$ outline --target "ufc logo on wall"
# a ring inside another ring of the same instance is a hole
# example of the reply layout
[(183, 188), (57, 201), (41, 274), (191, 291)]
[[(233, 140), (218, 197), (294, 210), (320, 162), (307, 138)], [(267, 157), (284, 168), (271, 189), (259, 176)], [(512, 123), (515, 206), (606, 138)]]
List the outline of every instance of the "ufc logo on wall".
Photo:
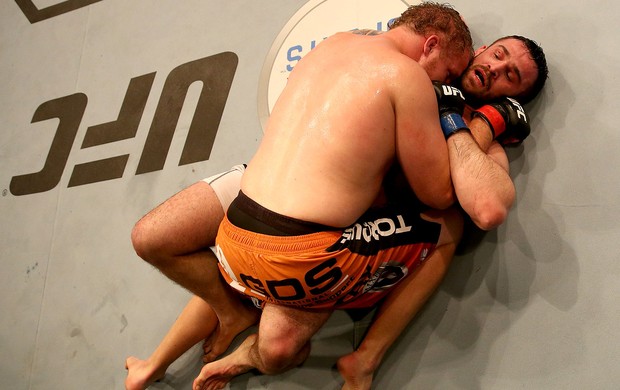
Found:
[(100, 1), (102, 0), (72, 0), (60, 1), (55, 4), (40, 9), (30, 0), (15, 0), (17, 4), (30, 22), (32, 24), (64, 14)]
[[(230, 52), (225, 52), (183, 64), (172, 70), (166, 79), (135, 174), (157, 171), (163, 169), (188, 89), (195, 82), (202, 82), (202, 88), (178, 165), (183, 165), (208, 160), (211, 152), (238, 62), (237, 54)], [(42, 103), (36, 110), (32, 119), (32, 123), (58, 118), (58, 125), (43, 167), (39, 172), (12, 177), (9, 191), (14, 195), (25, 195), (48, 191), (57, 186), (62, 176), (78, 131), (88, 100), (84, 93), (76, 93)], [(131, 79), (118, 116), (116, 120), (88, 127), (81, 145), (82, 149), (133, 138), (135, 138), (156, 73), (154, 72)], [(129, 154), (74, 165), (68, 187), (76, 186), (123, 177)]]

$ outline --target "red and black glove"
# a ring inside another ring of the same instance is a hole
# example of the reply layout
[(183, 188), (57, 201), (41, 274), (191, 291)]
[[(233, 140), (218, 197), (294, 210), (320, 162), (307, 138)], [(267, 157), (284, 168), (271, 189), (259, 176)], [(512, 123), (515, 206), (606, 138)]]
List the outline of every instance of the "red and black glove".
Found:
[(473, 112), (472, 116), (482, 118), (487, 122), (491, 129), (494, 139), (504, 146), (512, 146), (519, 145), (530, 133), (529, 117), (519, 102), (512, 98), (507, 97), (490, 104), (481, 107)]

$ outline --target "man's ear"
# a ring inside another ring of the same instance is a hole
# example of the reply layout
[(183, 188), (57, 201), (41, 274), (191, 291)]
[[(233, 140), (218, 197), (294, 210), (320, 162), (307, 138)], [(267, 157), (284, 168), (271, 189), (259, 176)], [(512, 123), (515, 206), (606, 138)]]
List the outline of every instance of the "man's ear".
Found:
[(424, 54), (425, 56), (429, 56), (433, 50), (437, 50), (439, 47), (439, 38), (437, 35), (433, 34), (433, 35), (428, 36), (424, 44)]
[(488, 46), (484, 45), (485, 46), (482, 46), (476, 50), (475, 49), (474, 56), (480, 55), (479, 54), (486, 50)]

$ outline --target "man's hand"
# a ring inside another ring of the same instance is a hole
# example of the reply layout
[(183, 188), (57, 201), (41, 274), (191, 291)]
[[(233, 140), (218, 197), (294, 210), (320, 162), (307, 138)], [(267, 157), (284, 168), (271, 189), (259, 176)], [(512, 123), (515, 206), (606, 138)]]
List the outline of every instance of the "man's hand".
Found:
[(464, 123), (462, 116), (465, 104), (465, 99), (461, 91), (458, 89), (449, 85), (442, 84), (439, 82), (433, 82), (438, 104), (440, 119), (442, 130), (446, 139), (453, 134), (460, 130), (469, 130), (468, 126)]
[(477, 116), (483, 119), (489, 124), (495, 140), (504, 146), (512, 146), (520, 144), (530, 133), (529, 117), (519, 102), (511, 98), (503, 98), (495, 102), (481, 107), (473, 112), (472, 116)]

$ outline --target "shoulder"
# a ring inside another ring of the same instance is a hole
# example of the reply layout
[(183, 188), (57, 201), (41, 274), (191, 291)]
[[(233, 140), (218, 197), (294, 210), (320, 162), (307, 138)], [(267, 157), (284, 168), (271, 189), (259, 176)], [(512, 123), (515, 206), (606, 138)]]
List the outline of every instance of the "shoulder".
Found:
[(415, 61), (403, 55), (400, 62), (396, 67), (394, 79), (394, 88), (398, 95), (407, 100), (425, 101), (430, 100), (431, 103), (436, 103), (436, 99), (434, 89), (431, 81), (426, 71)]

